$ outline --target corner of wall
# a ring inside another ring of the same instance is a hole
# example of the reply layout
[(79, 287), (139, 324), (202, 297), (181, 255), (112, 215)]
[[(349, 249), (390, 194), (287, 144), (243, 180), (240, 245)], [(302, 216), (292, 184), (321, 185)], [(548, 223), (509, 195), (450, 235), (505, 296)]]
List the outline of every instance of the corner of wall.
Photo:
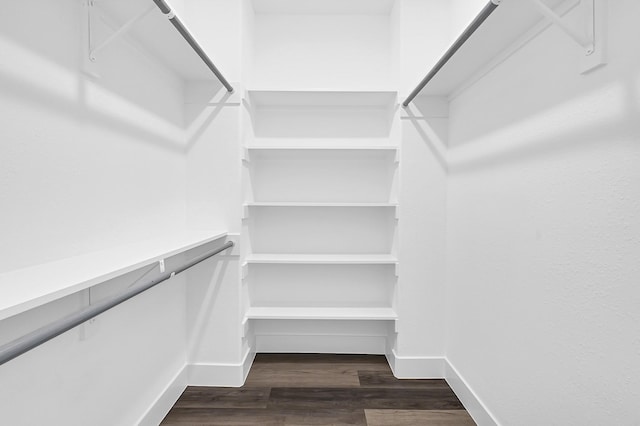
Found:
[(395, 377), (401, 379), (428, 379), (443, 378), (445, 373), (445, 365), (446, 361), (444, 357), (414, 356), (402, 356), (398, 355), (394, 348), (386, 353), (387, 359)]
[(191, 386), (206, 386), (229, 387), (241, 387), (245, 381), (256, 354), (252, 349), (246, 351), (242, 362), (235, 364), (224, 364), (220, 363), (214, 364), (203, 364), (205, 363), (189, 364), (187, 367), (188, 384)]
[(493, 415), (480, 399), (461, 375), (448, 359), (443, 358), (444, 375), (443, 376), (451, 388), (462, 403), (467, 411), (478, 425), (483, 426), (499, 426), (498, 422)]
[(187, 366), (185, 365), (174, 377), (164, 390), (151, 405), (136, 424), (140, 426), (155, 426), (161, 423), (164, 418), (184, 391), (188, 385), (187, 376)]

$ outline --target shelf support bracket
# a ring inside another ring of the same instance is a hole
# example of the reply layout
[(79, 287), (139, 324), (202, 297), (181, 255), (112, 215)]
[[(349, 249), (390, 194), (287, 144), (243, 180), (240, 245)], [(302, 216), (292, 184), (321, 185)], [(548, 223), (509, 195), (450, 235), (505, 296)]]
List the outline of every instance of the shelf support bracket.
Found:
[[(152, 5), (128, 21), (103, 41), (94, 47), (89, 49), (89, 58), (92, 62), (96, 60), (96, 54), (117, 39), (124, 35), (132, 29), (134, 25), (151, 13), (156, 7)], [(89, 12), (91, 16), (91, 11), (95, 6), (93, 1), (89, 1)], [(89, 19), (91, 19), (90, 15)]]
[(595, 47), (595, 33), (594, 29), (595, 23), (595, 0), (586, 0), (586, 18), (588, 26), (587, 35), (581, 32), (576, 30), (567, 24), (563, 18), (541, 0), (530, 0), (538, 9), (542, 14), (556, 25), (579, 45), (583, 48), (587, 56), (593, 54)]

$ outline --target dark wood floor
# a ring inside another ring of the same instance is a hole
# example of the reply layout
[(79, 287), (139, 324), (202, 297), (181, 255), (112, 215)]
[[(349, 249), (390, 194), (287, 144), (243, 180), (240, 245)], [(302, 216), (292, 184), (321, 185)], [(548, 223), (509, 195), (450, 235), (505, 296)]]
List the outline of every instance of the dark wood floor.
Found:
[(245, 385), (240, 388), (188, 387), (163, 421), (162, 425), (223, 425), (228, 426), (251, 425), (270, 426), (301, 425), (357, 425), (380, 426), (428, 425), (439, 426), (466, 426), (475, 424), (458, 399), (444, 380), (397, 380), (392, 374), (384, 356), (339, 355), (260, 354), (256, 358)]

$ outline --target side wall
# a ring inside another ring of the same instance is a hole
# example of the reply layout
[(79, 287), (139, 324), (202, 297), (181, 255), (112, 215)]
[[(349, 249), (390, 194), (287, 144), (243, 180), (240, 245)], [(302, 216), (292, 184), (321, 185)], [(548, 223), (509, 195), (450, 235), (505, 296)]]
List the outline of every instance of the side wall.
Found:
[[(231, 95), (217, 82), (189, 82), (186, 89), (185, 108), (188, 136), (186, 149), (187, 165), (187, 219), (189, 228), (227, 231), (237, 245), (240, 231), (242, 208), (240, 126), (240, 102), (243, 92), (241, 71), (242, 67), (243, 2), (235, 0), (191, 0), (186, 3), (185, 17), (191, 30), (235, 89)], [(246, 353), (242, 347), (241, 326), (239, 255), (240, 248), (236, 246), (230, 255), (219, 255), (217, 264), (188, 272), (187, 309), (189, 383), (193, 385), (224, 386), (240, 386), (244, 382)]]
[(451, 172), (448, 185), (447, 219), (448, 325), (447, 358), (501, 425), (557, 424), (635, 424), (640, 415), (637, 402), (640, 397), (640, 327), (638, 278), (640, 274), (640, 166), (640, 57), (637, 53), (639, 2), (628, 0), (608, 2), (609, 65), (584, 76), (577, 73), (580, 50), (554, 26), (526, 45), (452, 102), (450, 113)]
[[(408, 111), (399, 106), (402, 126), (402, 138), (400, 150), (399, 221), (398, 251), (399, 267), (397, 310), (399, 315), (397, 340), (388, 354), (395, 376), (411, 378), (443, 376), (444, 337), (445, 264), (444, 260), (446, 164), (435, 153), (433, 148), (442, 145), (447, 128), (447, 104), (441, 100), (430, 100), (428, 105), (412, 104)], [(401, 9), (393, 12), (399, 14), (400, 79), (400, 101), (402, 101), (436, 62), (449, 45), (449, 6), (447, 1), (437, 0), (404, 0), (395, 6)]]
[[(99, 250), (155, 236), (185, 226), (185, 206), (186, 162), (184, 158), (183, 88), (181, 81), (164, 67), (146, 57), (122, 39), (104, 49), (91, 69), (101, 76), (97, 79), (82, 72), (85, 47), (81, 45), (83, 12), (80, 0), (55, 1), (36, 0), (28, 2), (12, 1), (4, 5), (0, 20), (0, 126), (2, 130), (0, 184), (0, 262), (4, 271)], [(77, 328), (0, 367), (0, 423), (15, 425), (52, 424), (77, 425), (134, 425), (182, 370), (186, 361), (185, 277), (178, 277), (100, 316), (96, 323), (84, 330), (88, 336), (82, 341)], [(84, 292), (0, 322), (0, 344), (80, 308), (89, 302)], [(128, 285), (146, 271), (137, 271), (92, 290), (93, 301)], [(98, 23), (94, 29), (104, 37), (109, 31)]]

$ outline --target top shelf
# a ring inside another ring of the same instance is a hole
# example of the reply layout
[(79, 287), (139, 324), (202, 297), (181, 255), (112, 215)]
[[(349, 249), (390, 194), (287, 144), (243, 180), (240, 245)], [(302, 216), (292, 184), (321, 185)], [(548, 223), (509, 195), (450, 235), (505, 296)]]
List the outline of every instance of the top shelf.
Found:
[(253, 11), (257, 14), (305, 15), (390, 15), (396, 0), (308, 0), (304, 1), (296, 0), (252, 0)]
[[(98, 15), (103, 15), (108, 19), (107, 23), (115, 24), (120, 27), (149, 8), (153, 9), (143, 18), (135, 23), (127, 35), (132, 38), (160, 62), (176, 72), (180, 77), (186, 80), (216, 80), (215, 76), (203, 61), (171, 23), (169, 20), (151, 0), (118, 0), (114, 1), (102, 1), (93, 6), (97, 9)], [(214, 62), (216, 58), (210, 57)]]
[(324, 90), (248, 90), (247, 95), (252, 105), (256, 107), (316, 106), (334, 106), (357, 107), (369, 106), (372, 107), (388, 107), (395, 104), (397, 97), (397, 92), (384, 90), (360, 91)]
[[(544, 19), (540, 12), (531, 2), (515, 0), (502, 0), (500, 5), (460, 48), (425, 87), (418, 96), (450, 96), (461, 87), (480, 70), (487, 65), (503, 51)], [(549, 7), (556, 8), (561, 5), (563, 10), (567, 10), (579, 3), (580, 0), (569, 0), (564, 2), (560, 0), (545, 0)]]
[(0, 274), (0, 320), (7, 318), (69, 295), (156, 262), (225, 237), (227, 232), (188, 232), (132, 244), (38, 265)]

